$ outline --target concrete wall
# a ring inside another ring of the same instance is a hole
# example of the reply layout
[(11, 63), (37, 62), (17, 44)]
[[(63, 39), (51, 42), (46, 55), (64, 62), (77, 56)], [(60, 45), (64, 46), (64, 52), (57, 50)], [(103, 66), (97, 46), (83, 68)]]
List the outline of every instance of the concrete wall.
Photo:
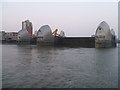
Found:
[(67, 46), (74, 47), (87, 47), (94, 48), (95, 46), (95, 37), (62, 37), (64, 38), (55, 37), (55, 45)]

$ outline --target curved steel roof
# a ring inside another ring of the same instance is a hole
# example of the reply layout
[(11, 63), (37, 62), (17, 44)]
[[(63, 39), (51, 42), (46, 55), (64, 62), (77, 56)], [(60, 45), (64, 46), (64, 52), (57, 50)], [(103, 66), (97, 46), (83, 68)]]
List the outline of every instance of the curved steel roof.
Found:
[(98, 25), (98, 29), (100, 27), (103, 31), (104, 29), (105, 34), (109, 34), (110, 32), (110, 28), (108, 24), (104, 21), (102, 22)]

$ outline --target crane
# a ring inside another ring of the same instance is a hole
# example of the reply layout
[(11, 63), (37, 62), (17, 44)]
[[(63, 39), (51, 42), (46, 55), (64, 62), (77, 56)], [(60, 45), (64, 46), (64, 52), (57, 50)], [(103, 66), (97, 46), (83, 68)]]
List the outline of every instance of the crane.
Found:
[(56, 36), (60, 36), (61, 35), (57, 33), (58, 31), (58, 29), (54, 29), (56, 30), (52, 32), (52, 35)]

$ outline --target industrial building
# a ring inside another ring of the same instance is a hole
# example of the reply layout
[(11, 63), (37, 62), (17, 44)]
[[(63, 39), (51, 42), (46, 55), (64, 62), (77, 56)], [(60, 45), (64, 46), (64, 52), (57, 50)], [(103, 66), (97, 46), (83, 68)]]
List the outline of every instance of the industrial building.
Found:
[(0, 41), (4, 41), (5, 39), (5, 31), (0, 31)]
[(21, 29), (18, 33), (18, 41), (22, 41), (29, 42), (31, 40), (32, 36), (33, 28), (32, 27), (32, 23), (28, 20), (26, 20), (22, 22), (22, 31)]
[(111, 39), (112, 47), (116, 47), (117, 40), (116, 39), (115, 31), (112, 29), (111, 28), (111, 32), (112, 36)]
[(22, 22), (22, 30), (26, 30), (32, 35), (33, 30), (32, 23), (28, 20), (26, 20)]
[(1, 31), (0, 34), (0, 40), (5, 41), (17, 41), (17, 39), (18, 33), (16, 32), (9, 32)]

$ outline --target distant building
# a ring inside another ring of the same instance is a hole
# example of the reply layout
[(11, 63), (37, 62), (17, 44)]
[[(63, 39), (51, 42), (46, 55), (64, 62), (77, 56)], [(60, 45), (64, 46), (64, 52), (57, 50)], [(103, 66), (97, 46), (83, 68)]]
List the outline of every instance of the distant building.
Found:
[(24, 21), (22, 23), (22, 30), (27, 30), (32, 36), (33, 30), (32, 31), (33, 28), (32, 23), (28, 20)]
[(115, 32), (112, 28), (111, 30), (111, 34), (112, 34), (111, 40), (112, 46), (116, 46), (117, 41), (116, 38)]
[(31, 27), (33, 27), (31, 22), (28, 20), (24, 21), (22, 23), (22, 31), (21, 29), (18, 33), (18, 41), (30, 41), (32, 37), (33, 28)]
[(19, 38), (17, 38), (18, 36), (18, 32), (5, 32), (4, 37), (5, 40), (8, 41), (15, 41)]
[(5, 37), (5, 31), (0, 31), (0, 41), (5, 40), (4, 35)]

